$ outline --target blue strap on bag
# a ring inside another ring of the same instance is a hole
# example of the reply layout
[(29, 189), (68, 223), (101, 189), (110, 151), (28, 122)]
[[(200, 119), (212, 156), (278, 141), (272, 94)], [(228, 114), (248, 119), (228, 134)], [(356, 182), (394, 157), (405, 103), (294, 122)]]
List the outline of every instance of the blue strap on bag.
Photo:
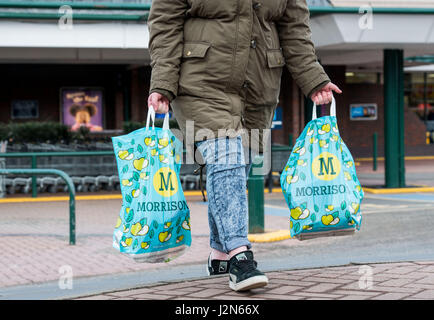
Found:
[[(184, 196), (179, 175), (182, 159), (182, 144), (172, 133), (169, 129), (169, 118), (167, 113), (164, 119), (162, 128), (155, 128), (155, 110), (151, 107), (148, 112), (146, 127), (122, 136), (113, 137), (112, 140), (116, 157), (123, 202), (113, 235), (113, 247), (137, 261), (154, 263), (168, 261), (181, 255), (191, 245), (190, 212)], [(152, 120), (152, 127), (150, 128), (150, 120)]]
[(333, 97), (329, 116), (317, 117), (315, 103), (313, 107), (312, 119), (306, 126), (294, 145), (292, 152), (281, 176), (280, 181), (284, 196), (290, 210), (290, 231), (291, 237), (295, 237), (301, 240), (325, 236), (346, 235), (351, 234), (360, 229), (362, 218), (360, 207), (364, 194), (356, 173), (355, 164), (350, 152), (340, 136), (337, 124), (335, 99)]

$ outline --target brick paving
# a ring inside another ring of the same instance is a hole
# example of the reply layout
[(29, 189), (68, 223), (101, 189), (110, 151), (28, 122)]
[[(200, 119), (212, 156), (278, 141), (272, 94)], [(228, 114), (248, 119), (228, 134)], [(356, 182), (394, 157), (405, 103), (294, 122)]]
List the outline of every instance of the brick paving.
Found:
[[(0, 288), (39, 283), (50, 281), (58, 281), (61, 274), (60, 269), (64, 266), (71, 267), (74, 277), (107, 275), (161, 269), (181, 265), (188, 265), (205, 263), (209, 253), (209, 231), (206, 205), (200, 202), (201, 197), (188, 199), (191, 212), (192, 245), (185, 254), (168, 263), (136, 263), (126, 256), (121, 254), (112, 247), (112, 235), (121, 205), (120, 200), (82, 200), (76, 202), (76, 245), (69, 245), (69, 221), (67, 201), (60, 202), (14, 203), (0, 203)], [(265, 215), (265, 226), (270, 229), (281, 229), (285, 226), (289, 227), (289, 218)], [(256, 243), (254, 247), (255, 253), (259, 255), (263, 252), (268, 252), (274, 244), (268, 243)], [(279, 246), (290, 246), (297, 245), (298, 240), (279, 241)]]
[[(197, 300), (314, 300), (324, 299), (331, 300), (430, 300), (434, 299), (434, 262), (410, 262), (343, 266), (301, 270), (295, 270), (268, 272), (269, 286), (238, 293), (228, 288), (228, 279), (227, 275), (192, 279), (170, 283), (161, 282), (139, 288), (112, 292), (76, 298), (75, 300), (186, 300), (192, 299)], [(370, 270), (372, 281), (365, 281), (366, 270)]]

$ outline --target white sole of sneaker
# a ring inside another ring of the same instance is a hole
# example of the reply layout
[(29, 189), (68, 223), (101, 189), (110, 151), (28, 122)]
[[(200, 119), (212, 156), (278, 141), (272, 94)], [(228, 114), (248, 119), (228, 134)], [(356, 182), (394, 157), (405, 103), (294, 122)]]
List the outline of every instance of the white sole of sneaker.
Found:
[(244, 280), (238, 283), (233, 283), (230, 279), (229, 282), (229, 286), (232, 290), (237, 291), (244, 291), (265, 286), (268, 284), (268, 278), (264, 275), (260, 275), (262, 276), (255, 276)]

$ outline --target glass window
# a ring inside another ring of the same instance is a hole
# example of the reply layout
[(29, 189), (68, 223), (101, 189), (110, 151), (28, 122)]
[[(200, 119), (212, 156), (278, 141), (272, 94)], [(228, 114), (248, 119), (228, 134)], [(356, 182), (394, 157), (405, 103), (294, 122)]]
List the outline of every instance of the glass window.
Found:
[(378, 83), (379, 79), (379, 74), (374, 72), (355, 72), (349, 71), (345, 73), (346, 79), (346, 83), (369, 83), (374, 84)]
[(411, 109), (418, 115), (421, 120), (428, 121), (434, 121), (434, 73), (427, 73), (419, 72), (417, 73), (406, 73), (404, 78), (405, 84), (405, 101), (407, 106)]

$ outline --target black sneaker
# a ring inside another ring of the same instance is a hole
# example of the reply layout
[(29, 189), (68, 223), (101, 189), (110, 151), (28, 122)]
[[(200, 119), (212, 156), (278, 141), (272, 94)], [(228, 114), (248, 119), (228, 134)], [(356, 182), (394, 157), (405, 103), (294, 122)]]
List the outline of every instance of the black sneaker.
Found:
[(255, 288), (266, 286), (268, 283), (268, 278), (262, 272), (257, 269), (257, 262), (253, 258), (253, 252), (249, 250), (238, 253), (229, 260), (230, 269), (229, 267), (229, 286), (232, 290), (237, 291), (243, 291)]
[(207, 268), (207, 272), (209, 276), (214, 275), (219, 275), (228, 273), (228, 268), (229, 262), (228, 260), (224, 260), (212, 259), (211, 261), (211, 253), (208, 258)]

